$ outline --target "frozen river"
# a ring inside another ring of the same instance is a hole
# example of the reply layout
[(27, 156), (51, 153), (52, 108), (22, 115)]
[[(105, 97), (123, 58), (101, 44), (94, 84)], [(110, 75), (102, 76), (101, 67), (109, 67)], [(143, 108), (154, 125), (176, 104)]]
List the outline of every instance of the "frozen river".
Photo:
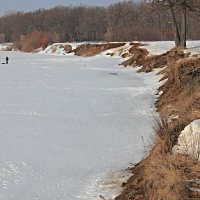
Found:
[(155, 98), (154, 94), (158, 79), (152, 74), (136, 73), (134, 69), (119, 67), (120, 58), (108, 58), (104, 56), (98, 56), (90, 58), (84, 58), (72, 56), (55, 56), (35, 54), (28, 54), (17, 52), (0, 52), (0, 62), (4, 62), (7, 55), (11, 62), (7, 65), (0, 65), (0, 199), (5, 200), (75, 200), (80, 199), (95, 200), (94, 196), (88, 188), (97, 178), (116, 170), (128, 167), (129, 163), (138, 161), (142, 157), (144, 150), (142, 139), (150, 134), (151, 121), (150, 117), (152, 113), (151, 107)]

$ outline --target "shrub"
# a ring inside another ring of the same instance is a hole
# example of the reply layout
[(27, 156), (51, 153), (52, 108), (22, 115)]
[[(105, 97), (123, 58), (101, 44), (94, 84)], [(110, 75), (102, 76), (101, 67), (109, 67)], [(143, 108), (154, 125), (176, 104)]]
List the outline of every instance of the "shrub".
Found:
[(31, 33), (30, 35), (25, 36), (21, 43), (21, 50), (27, 52), (31, 52), (37, 49), (38, 48), (46, 48), (48, 44), (49, 40), (47, 36), (42, 32), (38, 31), (35, 28)]
[(44, 49), (48, 46), (49, 40), (47, 36), (46, 35), (42, 35), (40, 38), (39, 45), (40, 43), (40, 47), (42, 47)]

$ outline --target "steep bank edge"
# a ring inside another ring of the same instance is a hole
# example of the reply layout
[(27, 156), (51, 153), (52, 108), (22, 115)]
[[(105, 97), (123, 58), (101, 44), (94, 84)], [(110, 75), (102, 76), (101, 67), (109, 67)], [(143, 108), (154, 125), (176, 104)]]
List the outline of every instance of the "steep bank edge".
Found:
[(200, 197), (199, 193), (190, 191), (186, 180), (199, 178), (200, 166), (198, 162), (190, 158), (183, 155), (179, 155), (177, 156), (172, 154), (172, 146), (177, 143), (177, 139), (182, 129), (193, 120), (200, 118), (200, 97), (199, 84), (200, 58), (193, 56), (190, 57), (188, 53), (184, 53), (181, 49), (173, 49), (161, 55), (149, 56), (148, 50), (133, 45), (129, 52), (133, 56), (121, 64), (125, 66), (137, 66), (141, 67), (139, 72), (149, 72), (156, 68), (166, 67), (160, 72), (164, 75), (163, 78), (167, 80), (164, 85), (159, 88), (159, 92), (163, 92), (156, 102), (156, 107), (162, 118), (161, 120), (156, 119), (155, 126), (155, 137), (154, 145), (148, 156), (133, 168), (133, 176), (128, 181), (124, 188), (122, 194), (115, 198), (117, 200), (133, 200), (146, 199), (151, 200), (164, 199), (199, 199)]

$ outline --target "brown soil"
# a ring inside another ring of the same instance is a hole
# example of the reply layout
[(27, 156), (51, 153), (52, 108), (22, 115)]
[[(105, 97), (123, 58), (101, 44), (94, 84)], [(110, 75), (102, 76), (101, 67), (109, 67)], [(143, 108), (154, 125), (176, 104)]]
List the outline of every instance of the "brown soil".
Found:
[(159, 55), (153, 55), (149, 56), (149, 52), (146, 49), (142, 48), (136, 43), (129, 49), (129, 54), (132, 55), (128, 60), (123, 62), (122, 65), (126, 67), (129, 66), (137, 67), (141, 67), (139, 71), (137, 72), (150, 72), (155, 68), (159, 68), (163, 67), (167, 65), (167, 63), (171, 63), (172, 61), (175, 62), (178, 60), (190, 56), (182, 51), (177, 49), (173, 49), (163, 54)]
[(74, 54), (78, 56), (82, 56), (87, 57), (96, 55), (102, 52), (110, 49), (115, 48), (122, 46), (123, 46), (127, 43), (107, 43), (105, 44), (83, 44), (78, 47), (74, 50)]
[(124, 53), (120, 56), (123, 58), (128, 58), (132, 55), (129, 53)]
[(66, 53), (68, 53), (72, 52), (72, 46), (67, 44), (65, 46), (64, 44), (64, 49)]
[[(140, 72), (149, 72), (156, 68), (166, 66), (160, 72), (163, 76), (162, 80), (166, 79), (165, 84), (158, 89), (163, 92), (156, 102), (157, 109), (161, 116), (161, 120), (156, 120), (154, 132), (155, 132), (154, 144), (148, 156), (139, 163), (133, 168), (133, 175), (127, 182), (124, 187), (122, 194), (115, 198), (117, 200), (179, 200), (200, 199), (200, 193), (191, 191), (189, 188), (200, 188), (200, 184), (193, 180), (200, 178), (200, 163), (187, 156), (181, 155), (172, 155), (172, 148), (176, 142), (181, 130), (193, 120), (200, 118), (200, 58), (196, 57), (189, 57), (189, 54), (185, 54), (181, 49), (173, 49), (162, 55), (148, 56), (149, 54), (147, 50), (138, 46), (140, 45), (133, 45), (128, 52), (133, 56), (121, 64), (125, 66), (140, 66)], [(191, 180), (189, 182), (185, 180)]]

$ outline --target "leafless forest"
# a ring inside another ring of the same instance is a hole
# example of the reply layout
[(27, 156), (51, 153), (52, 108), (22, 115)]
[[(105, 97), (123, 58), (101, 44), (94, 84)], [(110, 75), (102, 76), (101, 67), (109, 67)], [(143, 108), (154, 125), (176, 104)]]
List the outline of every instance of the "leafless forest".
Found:
[[(84, 6), (72, 7), (57, 7), (52, 9), (46, 10), (43, 9), (25, 13), (21, 12), (12, 12), (0, 18), (0, 42), (17, 42), (23, 40), (23, 38), (35, 31), (42, 33), (48, 38), (48, 42), (84, 41), (121, 41), (144, 40), (150, 41), (157, 40), (173, 40), (172, 24), (169, 15), (168, 10), (164, 10), (158, 9), (147, 3), (136, 3), (129, 1), (130, 2), (125, 2), (113, 4), (108, 7), (88, 7)], [(200, 17), (192, 12), (187, 14), (187, 39), (200, 39)]]

